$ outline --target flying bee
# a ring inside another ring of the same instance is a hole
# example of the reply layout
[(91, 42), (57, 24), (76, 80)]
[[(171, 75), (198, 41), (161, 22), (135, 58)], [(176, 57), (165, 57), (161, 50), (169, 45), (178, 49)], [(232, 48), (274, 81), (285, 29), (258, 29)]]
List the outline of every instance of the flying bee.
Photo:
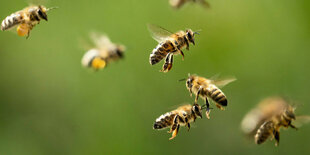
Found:
[(171, 140), (177, 136), (179, 129), (180, 126), (186, 126), (188, 129), (189, 131), (190, 127), (190, 123), (195, 121), (197, 117), (203, 118), (201, 112), (202, 108), (200, 105), (196, 104), (192, 105), (188, 104), (179, 107), (175, 110), (166, 113), (157, 118), (154, 124), (153, 129), (160, 130), (158, 129), (163, 129), (169, 127), (170, 127), (170, 131), (167, 133), (172, 133), (172, 137), (168, 139)]
[(153, 38), (160, 43), (153, 50), (151, 54), (150, 55), (149, 61), (151, 65), (157, 64), (159, 62), (163, 59), (165, 58), (165, 62), (161, 71), (163, 72), (167, 72), (171, 70), (173, 61), (173, 55), (177, 54), (181, 54), (184, 61), (184, 54), (182, 50), (185, 46), (188, 51), (189, 49), (189, 43), (191, 43), (195, 46), (195, 40), (194, 38), (195, 34), (199, 34), (198, 32), (194, 32), (190, 29), (189, 29), (184, 32), (185, 31), (181, 31), (174, 33), (170, 32), (167, 30), (161, 27), (155, 25), (149, 24), (148, 23), (148, 28), (151, 33)]
[(91, 33), (91, 38), (94, 43), (96, 47), (94, 48), (89, 49), (84, 55), (81, 62), (83, 66), (92, 68), (96, 70), (102, 69), (106, 67), (106, 65), (113, 61), (116, 61), (124, 57), (125, 46), (117, 44), (112, 43), (108, 37), (109, 36), (103, 35), (99, 35), (95, 33), (93, 33), (92, 35)]
[(265, 142), (271, 135), (276, 141), (275, 145), (278, 146), (280, 138), (280, 128), (283, 127), (287, 128), (289, 127), (297, 129), (292, 123), (294, 120), (294, 124), (300, 126), (310, 121), (310, 116), (295, 116), (294, 108), (290, 105), (288, 100), (287, 100), (282, 97), (270, 97), (261, 101), (256, 108), (253, 109), (246, 115), (241, 124), (241, 127), (244, 133), (254, 137), (256, 144), (261, 144)]
[(194, 104), (197, 104), (199, 96), (203, 99), (205, 100), (206, 110), (206, 116), (209, 120), (210, 118), (210, 105), (208, 99), (209, 98), (211, 98), (219, 109), (224, 110), (224, 107), (226, 107), (228, 102), (226, 97), (222, 91), (218, 88), (224, 86), (231, 82), (235, 81), (236, 79), (235, 78), (231, 78), (222, 80), (214, 80), (208, 79), (195, 75), (190, 75), (189, 73), (189, 76), (186, 81), (186, 86), (190, 93), (191, 96), (193, 92), (196, 95)]
[(170, 5), (174, 8), (177, 9), (178, 9), (184, 5), (186, 3), (190, 2), (197, 3), (206, 8), (210, 8), (210, 5), (207, 1), (203, 0), (169, 0)]
[(249, 136), (254, 136), (261, 125), (269, 119), (273, 117), (274, 115), (278, 114), (278, 115), (282, 113), (284, 109), (288, 106), (288, 102), (282, 97), (274, 96), (276, 97), (270, 97), (266, 98), (259, 102), (259, 104), (254, 108), (246, 114), (241, 123), (241, 128), (244, 133)]
[(30, 34), (30, 32), (34, 27), (35, 26), (40, 23), (41, 19), (48, 21), (47, 12), (53, 9), (57, 8), (58, 7), (48, 8), (44, 7), (46, 6), (40, 5), (32, 5), (20, 11), (18, 11), (5, 18), (2, 22), (1, 26), (1, 30), (3, 31), (11, 29), (16, 26), (17, 26), (17, 34), (20, 36), (28, 36), (25, 38), (28, 38)]

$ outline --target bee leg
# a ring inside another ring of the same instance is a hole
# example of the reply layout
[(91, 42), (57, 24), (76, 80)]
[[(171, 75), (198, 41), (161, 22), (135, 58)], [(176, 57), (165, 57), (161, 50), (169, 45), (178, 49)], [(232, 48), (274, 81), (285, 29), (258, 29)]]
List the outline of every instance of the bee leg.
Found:
[(178, 49), (179, 52), (182, 56), (182, 60), (184, 60), (184, 54), (182, 50)]
[(185, 122), (189, 132), (190, 129), (190, 125), (188, 119), (187, 114), (183, 113), (184, 119), (185, 117)]
[(280, 139), (280, 135), (279, 131), (274, 130), (273, 132), (275, 140), (276, 140), (275, 146), (278, 146), (279, 144)]
[[(191, 111), (193, 118), (194, 123), (196, 119), (195, 111), (193, 110), (192, 110)], [(195, 106), (195, 105), (194, 104), (194, 106)]]
[(195, 99), (194, 104), (197, 104), (199, 96), (202, 90), (202, 87), (200, 86), (197, 92)]
[(174, 131), (173, 131), (171, 139), (170, 137), (169, 140), (171, 140), (175, 138), (178, 133), (179, 128), (179, 126), (180, 128), (179, 123)]
[(171, 70), (173, 61), (173, 55), (174, 54), (170, 53), (168, 54), (167, 55), (165, 61), (165, 62), (161, 71), (162, 72), (167, 72)]
[(174, 130), (176, 129), (176, 125), (178, 124), (179, 119), (179, 115), (176, 115), (173, 120), (173, 123), (171, 128), (169, 132), (167, 133), (170, 133)]
[(188, 132), (190, 129), (190, 125), (191, 124), (187, 123)]
[(28, 39), (30, 35), (30, 31), (33, 29), (34, 25), (30, 24), (29, 23), (29, 28), (26, 39)]
[(216, 103), (216, 107), (220, 109), (221, 110), (225, 110), (220, 104)]
[(170, 131), (168, 132), (171, 133), (172, 131), (172, 137), (168, 139), (171, 140), (176, 137), (177, 134), (179, 129), (179, 117), (181, 116), (177, 115), (176, 115), (174, 119), (173, 124)]
[(290, 127), (295, 129), (297, 130), (299, 129), (295, 126), (291, 124), (291, 121), (289, 124)]
[(205, 98), (206, 108), (207, 106), (206, 111), (206, 116), (209, 120), (210, 118), (210, 105), (207, 97)]

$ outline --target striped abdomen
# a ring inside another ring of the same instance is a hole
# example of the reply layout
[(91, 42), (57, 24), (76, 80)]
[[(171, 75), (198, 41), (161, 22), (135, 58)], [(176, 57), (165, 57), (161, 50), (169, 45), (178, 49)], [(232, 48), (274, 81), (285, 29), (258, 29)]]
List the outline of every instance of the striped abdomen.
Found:
[(156, 48), (155, 47), (150, 55), (150, 56), (149, 60), (151, 65), (157, 64), (159, 62), (164, 58), (165, 58), (168, 53), (176, 51), (175, 46), (170, 42), (172, 41), (168, 40), (164, 42), (157, 45)]
[(267, 121), (269, 122), (266, 122), (260, 126), (260, 127), (257, 131), (256, 135), (255, 136), (255, 142), (256, 144), (260, 144), (266, 141), (271, 134), (273, 133), (274, 127), (274, 123), (271, 121)]
[(23, 17), (19, 14), (18, 13), (15, 13), (11, 14), (12, 15), (6, 17), (2, 22), (1, 26), (1, 30), (4, 31), (9, 29), (21, 23)]
[(210, 85), (207, 89), (208, 93), (207, 91), (209, 97), (217, 103), (223, 106), (227, 106), (227, 99), (223, 92), (218, 88), (214, 85)]
[(156, 129), (161, 129), (171, 126), (173, 123), (174, 118), (176, 114), (169, 112), (165, 114), (160, 116), (161, 117), (157, 118), (154, 124), (153, 128)]

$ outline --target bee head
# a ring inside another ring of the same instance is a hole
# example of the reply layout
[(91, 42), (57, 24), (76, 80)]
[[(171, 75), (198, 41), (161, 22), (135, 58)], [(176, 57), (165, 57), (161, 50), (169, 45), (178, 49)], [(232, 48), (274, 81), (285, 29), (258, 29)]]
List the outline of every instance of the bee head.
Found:
[(192, 108), (192, 112), (193, 111), (195, 115), (199, 116), (201, 119), (202, 117), (201, 109), (202, 109), (200, 105), (196, 104), (194, 104)]
[(189, 74), (188, 73), (188, 77), (186, 81), (186, 86), (188, 90), (191, 90), (192, 89), (194, 77)]
[(198, 32), (194, 32), (190, 29), (186, 30), (186, 36), (189, 42), (191, 42), (194, 46), (195, 44), (195, 39), (194, 38), (195, 34), (200, 34)]
[(124, 56), (125, 47), (122, 45), (117, 45), (116, 51), (117, 55), (121, 58), (125, 57)]
[(285, 110), (284, 115), (283, 115), (285, 119), (290, 120), (294, 119), (295, 121), (296, 118), (294, 112), (294, 108), (290, 107), (289, 108)]
[(39, 5), (39, 10), (38, 8), (37, 14), (40, 18), (45, 20), (48, 21), (47, 14), (45, 13), (49, 10), (47, 9), (46, 8), (46, 7)]

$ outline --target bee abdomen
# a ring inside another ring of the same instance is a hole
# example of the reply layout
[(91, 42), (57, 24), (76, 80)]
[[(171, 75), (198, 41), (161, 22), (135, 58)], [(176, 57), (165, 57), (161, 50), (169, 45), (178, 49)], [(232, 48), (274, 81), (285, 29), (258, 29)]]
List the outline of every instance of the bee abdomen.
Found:
[(227, 99), (223, 92), (219, 89), (215, 87), (214, 87), (210, 90), (209, 95), (210, 97), (217, 103), (223, 106), (227, 106)]
[(170, 112), (168, 113), (167, 113), (163, 115), (162, 115), (158, 118), (156, 120), (153, 127), (155, 129), (161, 129), (171, 126), (173, 124), (173, 120), (175, 116), (175, 114), (173, 114)]
[(168, 53), (165, 49), (160, 43), (155, 49), (153, 49), (152, 53), (150, 55), (150, 60), (149, 60), (151, 65), (153, 65), (159, 62), (164, 58), (165, 58)]
[(11, 15), (5, 18), (2, 22), (1, 26), (1, 30), (3, 31), (7, 30), (20, 23), (21, 19), (22, 19), (21, 15), (17, 14), (11, 14)]
[(257, 132), (255, 136), (255, 143), (257, 144), (261, 144), (266, 141), (271, 134), (272, 134), (273, 130), (273, 124), (270, 120), (269, 122), (266, 122), (263, 124), (261, 126), (257, 131)]

